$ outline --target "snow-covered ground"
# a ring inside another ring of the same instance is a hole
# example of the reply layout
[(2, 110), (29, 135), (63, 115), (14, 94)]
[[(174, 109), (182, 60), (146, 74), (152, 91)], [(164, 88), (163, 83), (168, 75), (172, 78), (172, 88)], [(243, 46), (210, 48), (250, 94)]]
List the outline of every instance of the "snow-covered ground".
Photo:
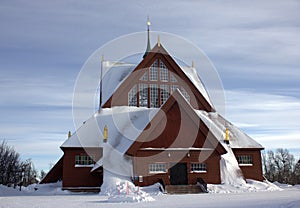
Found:
[(217, 185), (209, 185), (210, 193), (206, 194), (194, 194), (174, 195), (158, 194), (155, 187), (151, 187), (143, 190), (149, 194), (155, 201), (141, 202), (116, 202), (109, 200), (110, 196), (107, 196), (96, 194), (71, 193), (67, 191), (61, 191), (58, 184), (47, 185), (39, 186), (39, 190), (34, 191), (34, 185), (28, 188), (24, 188), (21, 192), (12, 188), (0, 186), (0, 207), (7, 208), (30, 207), (50, 208), (57, 207), (62, 207), (66, 208), (71, 207), (89, 208), (98, 207), (122, 207), (126, 208), (143, 207), (171, 207), (175, 208), (188, 207), (192, 208), (193, 207), (241, 207), (245, 208), (252, 207), (278, 207), (282, 208), (291, 207), (300, 208), (300, 185), (296, 186), (285, 185), (276, 183), (272, 184), (263, 183), (255, 181), (248, 181), (247, 188), (240, 189), (240, 187)]

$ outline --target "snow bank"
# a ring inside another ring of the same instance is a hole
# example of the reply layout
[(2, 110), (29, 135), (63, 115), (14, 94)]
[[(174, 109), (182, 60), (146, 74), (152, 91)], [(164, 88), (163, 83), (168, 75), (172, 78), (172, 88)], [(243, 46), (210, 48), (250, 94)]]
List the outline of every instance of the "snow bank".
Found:
[(154, 200), (149, 194), (137, 187), (131, 182), (129, 178), (126, 178), (122, 176), (117, 176), (108, 171), (104, 170), (104, 181), (101, 187), (101, 190), (100, 195), (107, 195), (108, 197), (107, 201), (110, 202), (145, 202), (154, 201)]
[(279, 191), (284, 190), (274, 184), (267, 181), (260, 182), (255, 180), (247, 179), (247, 183), (238, 185), (239, 184), (224, 184), (220, 185), (208, 184), (208, 187), (209, 193), (233, 193), (252, 192), (271, 191)]
[(14, 196), (33, 195), (67, 195), (72, 193), (68, 191), (64, 191), (60, 188), (62, 187), (62, 183), (60, 182), (56, 182), (58, 183), (39, 184), (33, 184), (26, 187), (21, 186), (21, 192), (18, 185), (16, 188), (0, 185), (0, 196)]

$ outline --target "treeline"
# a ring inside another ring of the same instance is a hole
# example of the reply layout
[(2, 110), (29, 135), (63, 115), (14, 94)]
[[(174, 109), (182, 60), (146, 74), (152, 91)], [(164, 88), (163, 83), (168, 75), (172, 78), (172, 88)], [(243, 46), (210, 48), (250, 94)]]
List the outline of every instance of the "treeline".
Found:
[(298, 159), (296, 160), (294, 156), (287, 151), (289, 150), (280, 148), (281, 149), (277, 149), (274, 153), (273, 151), (269, 151), (265, 154), (262, 155), (264, 174), (265, 178), (272, 182), (278, 181), (278, 182), (286, 184), (300, 184), (300, 160)]
[(0, 184), (1, 184), (9, 186), (26, 186), (33, 183), (36, 183), (37, 173), (31, 160), (29, 159), (22, 161), (20, 157), (20, 154), (15, 151), (13, 147), (9, 146), (4, 140), (0, 145)]

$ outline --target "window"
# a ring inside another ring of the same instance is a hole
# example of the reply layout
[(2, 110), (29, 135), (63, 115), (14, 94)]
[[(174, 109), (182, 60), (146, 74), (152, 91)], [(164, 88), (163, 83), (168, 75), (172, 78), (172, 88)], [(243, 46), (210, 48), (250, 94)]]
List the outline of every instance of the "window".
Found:
[(142, 107), (148, 107), (148, 85), (146, 84), (140, 83), (139, 86), (139, 106)]
[(128, 96), (128, 105), (131, 106), (137, 106), (137, 87), (135, 84), (132, 89), (129, 91)]
[(151, 65), (150, 70), (150, 81), (157, 81), (158, 79), (158, 62), (156, 59), (155, 62)]
[(200, 173), (202, 173), (207, 172), (206, 165), (205, 163), (191, 163), (191, 172)]
[(149, 173), (166, 173), (167, 171), (167, 167), (166, 163), (155, 163), (153, 164), (149, 164)]
[(148, 71), (147, 70), (141, 78), (139, 79), (143, 81), (148, 81)]
[(157, 84), (150, 84), (150, 106), (151, 108), (155, 108), (159, 107), (158, 104), (158, 91)]
[(238, 155), (238, 162), (240, 166), (244, 166), (251, 165), (253, 164), (252, 160), (252, 156), (250, 155)]
[(182, 87), (181, 88), (181, 92), (185, 99), (189, 102), (190, 102), (190, 97), (186, 90)]
[(178, 87), (178, 85), (171, 85), (171, 93), (173, 93)]
[(75, 158), (75, 167), (86, 166), (93, 166), (95, 162), (94, 161), (90, 156), (86, 155), (76, 155)]
[(171, 74), (170, 77), (171, 82), (177, 82), (177, 80), (173, 74)]
[(161, 105), (165, 103), (168, 98), (170, 94), (169, 93), (169, 86), (164, 84), (165, 85), (160, 85), (160, 89), (161, 101)]
[(168, 70), (164, 63), (161, 61), (160, 62), (160, 80), (164, 82), (168, 82), (169, 78), (168, 77)]

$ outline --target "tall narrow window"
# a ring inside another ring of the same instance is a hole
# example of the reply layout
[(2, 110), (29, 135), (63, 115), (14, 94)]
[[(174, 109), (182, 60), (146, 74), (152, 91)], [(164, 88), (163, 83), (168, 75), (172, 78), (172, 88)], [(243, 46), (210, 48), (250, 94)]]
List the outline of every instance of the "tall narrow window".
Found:
[(160, 63), (160, 80), (164, 82), (167, 82), (169, 80), (168, 71), (167, 67), (165, 65), (161, 60)]
[(140, 83), (139, 86), (139, 106), (142, 107), (148, 107), (148, 85), (143, 83)]
[(157, 84), (150, 84), (150, 106), (151, 108), (155, 108), (159, 107), (158, 102), (158, 91)]
[(156, 59), (155, 62), (151, 65), (150, 70), (150, 81), (157, 81), (158, 79), (158, 62)]
[(169, 86), (165, 84), (161, 85), (160, 84), (160, 89), (161, 101), (161, 105), (165, 103), (168, 98), (170, 94), (169, 93)]
[(137, 106), (137, 87), (135, 84), (132, 89), (129, 91), (128, 96), (128, 105), (131, 106)]

